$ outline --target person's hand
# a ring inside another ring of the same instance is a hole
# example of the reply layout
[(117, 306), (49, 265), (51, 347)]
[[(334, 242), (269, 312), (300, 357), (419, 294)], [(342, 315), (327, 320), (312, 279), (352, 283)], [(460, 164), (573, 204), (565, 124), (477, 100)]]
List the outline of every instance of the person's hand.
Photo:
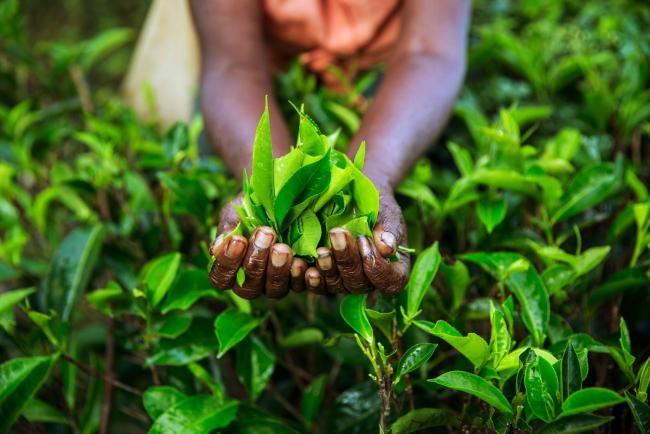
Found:
[[(221, 211), (218, 226), (218, 235), (211, 247), (211, 253), (215, 258), (214, 264), (209, 274), (210, 280), (215, 287), (221, 290), (233, 289), (236, 294), (243, 298), (252, 299), (264, 294), (271, 298), (280, 298), (286, 295), (290, 287), (299, 292), (305, 289), (305, 281), (304, 274), (308, 264), (302, 259), (293, 257), (291, 246), (281, 243), (275, 243), (276, 235), (272, 228), (265, 226), (257, 228), (248, 240), (240, 235), (232, 235), (226, 239), (226, 235), (236, 228), (240, 220), (232, 204), (240, 204), (242, 199), (241, 193), (233, 202), (227, 204)], [(237, 272), (240, 267), (244, 269), (245, 277), (244, 281), (240, 286), (236, 278)]]
[[(386, 189), (380, 192), (380, 210), (377, 222), (373, 230), (373, 237), (360, 236), (356, 243), (349, 231), (341, 228), (330, 229), (331, 249), (321, 247), (317, 251), (316, 267), (310, 267), (305, 274), (305, 280), (310, 291), (318, 294), (347, 292), (356, 293), (365, 293), (375, 289), (390, 295), (395, 294), (405, 287), (410, 273), (410, 259), (408, 254), (398, 250), (398, 246), (406, 243), (406, 230), (401, 210), (390, 191)], [(397, 252), (400, 261), (392, 262), (387, 260)]]

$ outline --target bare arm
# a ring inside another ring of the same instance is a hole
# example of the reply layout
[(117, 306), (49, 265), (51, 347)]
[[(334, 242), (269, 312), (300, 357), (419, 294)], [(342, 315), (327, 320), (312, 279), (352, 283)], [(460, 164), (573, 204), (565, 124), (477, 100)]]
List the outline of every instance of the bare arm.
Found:
[(268, 94), (274, 151), (279, 155), (287, 153), (291, 144), (287, 128), (273, 98), (272, 80), (268, 65), (263, 39), (262, 13), (258, 0), (191, 0), (191, 9), (201, 45), (202, 68), (201, 79), (201, 105), (207, 133), (217, 152), (235, 176), (240, 178), (244, 167), (250, 169), (254, 132), (263, 109), (264, 96)]
[[(371, 239), (361, 236), (355, 244), (349, 233), (336, 228), (330, 232), (333, 247), (332, 252), (346, 288), (363, 287), (364, 278), (375, 288), (390, 295), (401, 290), (407, 284), (410, 268), (409, 254), (396, 250), (398, 246), (407, 243), (406, 229), (401, 210), (394, 197), (393, 190), (413, 164), (435, 140), (446, 122), (462, 82), (465, 65), (466, 37), (469, 19), (470, 0), (410, 0), (406, 1), (401, 33), (388, 65), (382, 85), (364, 118), (354, 143), (358, 144), (362, 138), (367, 141), (366, 162), (364, 170), (380, 190), (380, 214)], [(357, 252), (361, 259), (361, 266), (351, 267), (350, 257), (357, 257), (347, 252)], [(388, 262), (384, 259), (396, 253), (400, 261)], [(352, 156), (358, 145), (349, 149)], [(335, 240), (338, 236), (340, 240), (338, 251)]]
[[(445, 125), (462, 82), (465, 66), (466, 41), (470, 14), (470, 0), (410, 0), (405, 3), (402, 30), (386, 70), (384, 81), (363, 120), (355, 144), (364, 138), (368, 144), (365, 170), (376, 183), (390, 190), (394, 189), (416, 160), (430, 147)], [(357, 145), (350, 152), (356, 152)]]

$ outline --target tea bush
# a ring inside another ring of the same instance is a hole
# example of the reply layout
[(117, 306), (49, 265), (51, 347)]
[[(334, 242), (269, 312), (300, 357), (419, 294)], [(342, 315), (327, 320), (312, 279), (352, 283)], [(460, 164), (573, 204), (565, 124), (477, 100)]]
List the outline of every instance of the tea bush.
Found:
[[(416, 259), (408, 286), (398, 297), (350, 295), (343, 298), (292, 294), (280, 301), (242, 299), (211, 288), (206, 269), (218, 211), (239, 189), (217, 158), (198, 155), (201, 118), (159, 134), (155, 124), (140, 123), (119, 100), (100, 63), (133, 41), (130, 30), (110, 29), (84, 41), (35, 44), (28, 42), (18, 1), (0, 1), (0, 389), (0, 432), (280, 432), (450, 432), (649, 432), (648, 386), (650, 382), (650, 89), (650, 10), (646, 2), (629, 0), (475, 1), (466, 84), (443, 136), (398, 189)], [(280, 100), (301, 102), (327, 135), (342, 127), (336, 144), (343, 148), (357, 127), (380, 70), (344, 83), (344, 96), (322, 88), (296, 64), (277, 77)], [(297, 115), (285, 106), (297, 127)]]

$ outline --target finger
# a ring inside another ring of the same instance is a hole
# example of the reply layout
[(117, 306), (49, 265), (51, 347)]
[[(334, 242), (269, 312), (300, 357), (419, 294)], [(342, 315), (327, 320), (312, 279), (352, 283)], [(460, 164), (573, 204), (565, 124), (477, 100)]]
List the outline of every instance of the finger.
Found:
[(270, 227), (264, 226), (256, 229), (252, 236), (247, 250), (242, 261), (242, 265), (245, 275), (245, 279), (241, 287), (237, 282), (235, 286), (235, 293), (243, 298), (252, 299), (257, 297), (263, 293), (265, 285), (265, 278), (268, 258), (270, 253), (270, 248), (275, 238), (275, 233)]
[(230, 202), (224, 205), (220, 213), (219, 220), (217, 227), (217, 234), (227, 234), (234, 230), (239, 222), (240, 218), (235, 209), (233, 205), (240, 205), (242, 201), (242, 196), (240, 195), (234, 199)]
[(209, 275), (211, 281), (214, 286), (219, 289), (224, 290), (232, 289), (234, 287), (236, 274), (239, 268), (247, 248), (248, 242), (243, 236), (235, 235), (224, 241), (223, 236), (215, 242), (212, 249), (215, 261)]
[(327, 292), (324, 280), (321, 276), (319, 270), (315, 267), (309, 267), (305, 273), (305, 280), (308, 290), (313, 293), (318, 294), (326, 294)]
[(361, 258), (358, 253), (356, 245), (350, 232), (342, 228), (335, 228), (330, 231), (330, 237), (334, 259), (344, 287), (348, 291), (352, 293), (365, 293), (370, 291), (370, 285), (364, 273)]
[(266, 296), (270, 298), (279, 298), (283, 297), (288, 293), (289, 287), (290, 270), (292, 263), (292, 252), (291, 247), (286, 244), (273, 244), (271, 249), (270, 258), (267, 268), (266, 281)]
[(381, 256), (373, 242), (367, 237), (361, 236), (358, 241), (359, 249), (363, 264), (363, 269), (366, 276), (373, 286), (384, 294), (391, 295), (398, 293), (405, 287), (408, 280), (410, 268), (410, 259), (406, 253), (399, 252), (400, 260), (397, 262), (388, 262), (385, 258)]
[(291, 289), (295, 292), (300, 292), (304, 291), (306, 286), (305, 277), (305, 272), (307, 268), (307, 264), (306, 261), (300, 258), (293, 258), (290, 271), (291, 273)]
[(391, 257), (395, 252), (397, 248), (397, 239), (394, 233), (384, 230), (384, 225), (382, 223), (376, 225), (373, 231), (373, 235), (374, 243), (382, 257), (387, 258)]
[(332, 257), (330, 249), (323, 247), (317, 248), (317, 259), (316, 263), (321, 275), (325, 281), (326, 289), (328, 293), (340, 293), (345, 292), (340, 274)]
[(391, 257), (396, 251), (400, 243), (406, 243), (405, 224), (401, 210), (399, 206), (391, 195), (380, 194), (380, 210), (378, 218), (373, 231), (373, 235), (374, 243), (381, 255), (385, 258)]

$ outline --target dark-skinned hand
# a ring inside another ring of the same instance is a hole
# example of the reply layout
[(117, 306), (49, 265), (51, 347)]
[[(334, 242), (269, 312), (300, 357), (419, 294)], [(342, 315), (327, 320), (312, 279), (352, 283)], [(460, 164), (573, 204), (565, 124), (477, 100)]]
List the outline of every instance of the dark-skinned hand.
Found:
[[(210, 250), (216, 261), (209, 275), (214, 286), (222, 290), (232, 289), (242, 298), (253, 299), (263, 294), (271, 298), (285, 297), (290, 288), (297, 293), (306, 289), (315, 294), (366, 293), (376, 289), (386, 294), (395, 294), (405, 287), (410, 271), (409, 254), (396, 250), (398, 246), (406, 243), (406, 231), (401, 211), (391, 192), (381, 192), (380, 197), (380, 212), (371, 238), (363, 236), (355, 240), (347, 230), (340, 228), (330, 229), (331, 248), (320, 247), (317, 251), (316, 265), (308, 268), (305, 260), (293, 257), (291, 248), (287, 244), (275, 243), (276, 235), (271, 227), (258, 227), (248, 240), (243, 236), (235, 235), (224, 241), (224, 236), (233, 230), (239, 222), (239, 216), (230, 203), (225, 206), (220, 215), (217, 237)], [(241, 287), (236, 281), (236, 275), (240, 266), (244, 268), (245, 278)], [(386, 260), (397, 252), (400, 261), (392, 262)], [(234, 202), (240, 204), (241, 194)]]

